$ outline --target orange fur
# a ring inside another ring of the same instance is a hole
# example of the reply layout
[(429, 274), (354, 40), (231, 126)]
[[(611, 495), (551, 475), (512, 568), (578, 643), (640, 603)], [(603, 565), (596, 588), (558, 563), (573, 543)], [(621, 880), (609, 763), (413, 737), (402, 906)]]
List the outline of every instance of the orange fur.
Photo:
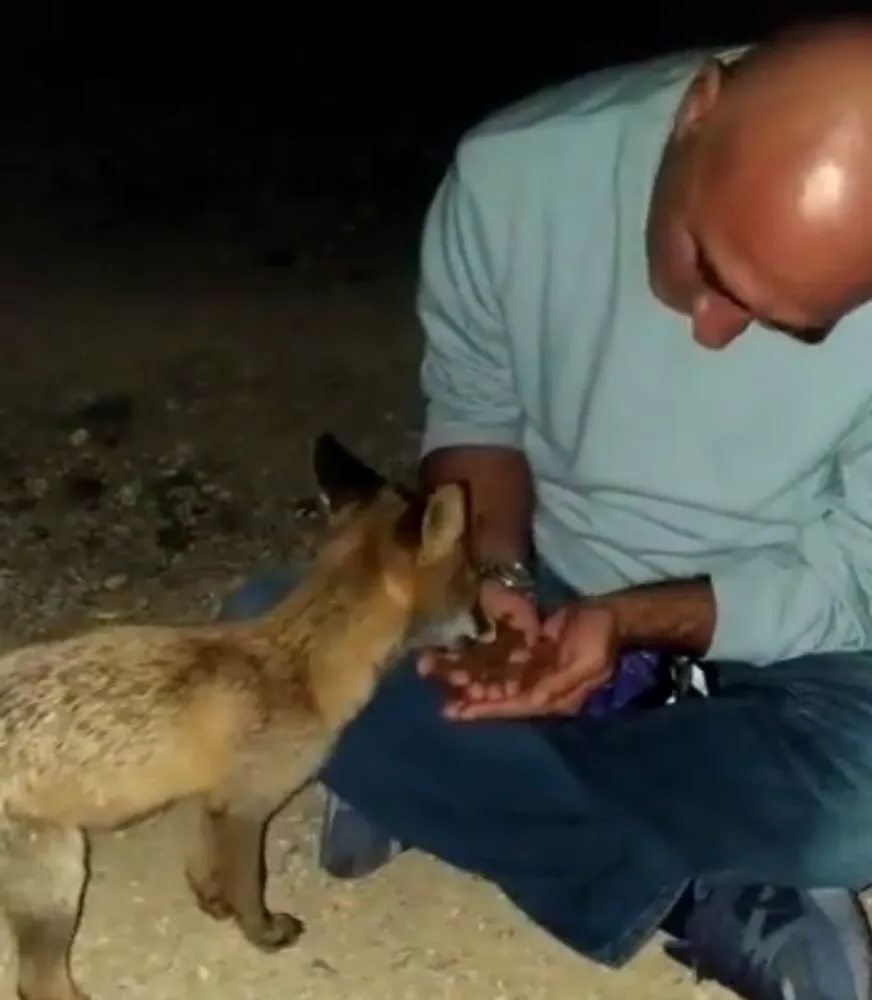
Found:
[(90, 828), (116, 828), (177, 802), (196, 802), (202, 826), (186, 875), (200, 907), (215, 918), (232, 917), (249, 940), (264, 951), (291, 945), (303, 928), (292, 915), (268, 912), (263, 901), (262, 836), (271, 816), (316, 773), (340, 730), (370, 698), (379, 676), (420, 625), (458, 627), (469, 618), (478, 588), (465, 549), (466, 513), (458, 487), (445, 487), (429, 498), (410, 497), (388, 486), (329, 437), (316, 445), (315, 471), (331, 505), (334, 524), (307, 577), (275, 610), (253, 622), (214, 624), (195, 627), (121, 626), (21, 648), (0, 659), (0, 901), (18, 941), (19, 995), (27, 1000), (72, 1000), (80, 996), (68, 968), (85, 886), (85, 835)]

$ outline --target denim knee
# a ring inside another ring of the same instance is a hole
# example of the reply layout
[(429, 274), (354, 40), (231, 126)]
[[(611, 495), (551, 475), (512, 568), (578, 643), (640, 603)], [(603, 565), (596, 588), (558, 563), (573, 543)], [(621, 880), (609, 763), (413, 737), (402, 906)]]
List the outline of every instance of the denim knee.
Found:
[(255, 574), (248, 578), (236, 589), (227, 595), (222, 603), (217, 616), (219, 621), (239, 621), (258, 617), (265, 613), (282, 600), (300, 581), (306, 569), (302, 564), (294, 564), (286, 569), (267, 571)]

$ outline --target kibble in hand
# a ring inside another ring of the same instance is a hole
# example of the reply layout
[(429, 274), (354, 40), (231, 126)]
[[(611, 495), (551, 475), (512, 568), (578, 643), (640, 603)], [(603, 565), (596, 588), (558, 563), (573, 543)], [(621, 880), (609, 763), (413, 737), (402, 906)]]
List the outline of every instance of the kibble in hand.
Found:
[[(528, 690), (536, 684), (540, 678), (552, 670), (556, 662), (557, 648), (555, 641), (541, 636), (534, 646), (528, 650), (522, 633), (504, 621), (497, 621), (495, 637), (491, 641), (473, 643), (458, 654), (438, 658), (432, 675), (453, 695), (458, 689), (450, 680), (452, 675), (461, 672), (466, 674), (470, 684), (491, 685), (502, 685), (515, 682), (521, 692)], [(512, 654), (520, 650), (526, 651), (526, 657), (512, 659)]]

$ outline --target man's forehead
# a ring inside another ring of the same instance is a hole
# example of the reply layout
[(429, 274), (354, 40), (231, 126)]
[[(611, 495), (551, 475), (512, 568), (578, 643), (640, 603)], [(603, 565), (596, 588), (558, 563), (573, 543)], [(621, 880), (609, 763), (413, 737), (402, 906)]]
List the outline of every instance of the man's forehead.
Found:
[(872, 279), (870, 263), (853, 235), (810, 226), (761, 199), (750, 196), (746, 204), (715, 196), (700, 214), (693, 229), (701, 274), (709, 287), (779, 329), (816, 331), (830, 326), (863, 299)]

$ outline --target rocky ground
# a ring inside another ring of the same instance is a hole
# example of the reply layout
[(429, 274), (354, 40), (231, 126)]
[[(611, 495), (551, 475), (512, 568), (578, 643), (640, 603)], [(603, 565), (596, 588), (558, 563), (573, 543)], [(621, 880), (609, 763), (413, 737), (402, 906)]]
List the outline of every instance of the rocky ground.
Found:
[[(392, 472), (411, 465), (417, 445), (416, 367), (419, 350), (411, 303), (422, 195), (438, 174), (444, 150), (411, 143), (401, 133), (349, 155), (309, 136), (309, 167), (294, 174), (288, 136), (244, 137), (215, 146), (181, 119), (173, 134), (194, 151), (166, 159), (166, 134), (141, 122), (108, 148), (82, 126), (47, 143), (29, 135), (8, 139), (0, 163), (0, 434), (0, 632), (4, 645), (111, 621), (194, 621), (206, 619), (236, 579), (255, 568), (281, 564), (306, 545), (313, 500), (306, 459), (309, 437), (327, 427)], [(178, 873), (181, 848), (173, 816), (95, 842), (93, 886), (75, 959), (79, 977), (96, 996), (231, 998), (437, 998), (528, 1000), (544, 996), (673, 1000), (717, 992), (694, 984), (651, 948), (621, 975), (594, 969), (533, 928), (491, 888), (419, 855), (408, 855), (359, 886), (329, 882), (312, 866), (317, 802), (309, 795), (277, 820), (271, 841), (272, 897), (307, 920), (309, 932), (294, 951), (267, 959), (253, 952), (227, 926), (208, 923), (190, 904)], [(407, 184), (413, 155), (418, 186)], [(5, 990), (12, 970), (4, 959)]]

